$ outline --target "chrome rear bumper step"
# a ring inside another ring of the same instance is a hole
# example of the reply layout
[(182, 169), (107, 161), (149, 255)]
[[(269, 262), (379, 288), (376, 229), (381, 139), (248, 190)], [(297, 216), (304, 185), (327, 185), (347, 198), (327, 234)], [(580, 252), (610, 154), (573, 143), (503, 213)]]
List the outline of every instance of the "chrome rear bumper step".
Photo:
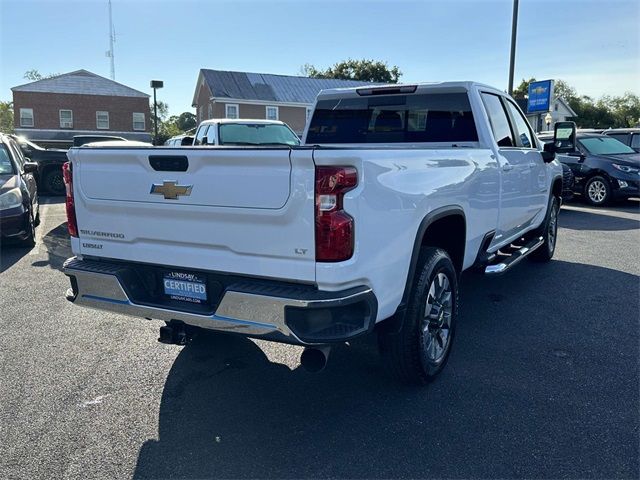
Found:
[[(544, 240), (543, 237), (535, 237), (510, 255), (504, 258), (500, 263), (490, 264), (485, 267), (484, 273), (488, 275), (498, 275), (506, 272), (527, 256), (532, 253), (544, 244)], [(496, 259), (500, 257), (496, 255)]]

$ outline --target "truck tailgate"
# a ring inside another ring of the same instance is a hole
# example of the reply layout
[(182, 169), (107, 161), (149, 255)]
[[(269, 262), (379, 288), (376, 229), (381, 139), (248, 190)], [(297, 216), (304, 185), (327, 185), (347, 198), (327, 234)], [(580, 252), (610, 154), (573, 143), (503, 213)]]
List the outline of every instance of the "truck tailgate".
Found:
[(311, 150), (268, 149), (162, 148), (95, 148), (70, 149), (69, 156), (73, 164), (74, 191), (79, 234), (79, 254), (179, 267), (226, 272), (271, 278), (285, 278), (308, 282), (315, 281), (314, 220), (314, 167)]

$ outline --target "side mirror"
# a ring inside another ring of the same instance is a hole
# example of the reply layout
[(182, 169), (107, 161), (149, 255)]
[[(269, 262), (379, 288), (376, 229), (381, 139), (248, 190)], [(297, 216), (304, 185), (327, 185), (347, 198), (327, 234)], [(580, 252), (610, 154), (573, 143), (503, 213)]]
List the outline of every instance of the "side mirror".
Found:
[(207, 145), (208, 143), (208, 138), (207, 136), (203, 136), (201, 141), (201, 145)]
[(24, 173), (35, 173), (39, 170), (39, 166), (36, 162), (31, 162), (29, 158), (24, 159), (26, 160), (23, 166), (23, 169)]
[(553, 144), (555, 148), (555, 153), (568, 153), (577, 151), (576, 142), (576, 126), (575, 122), (557, 122), (554, 127), (554, 137)]
[(545, 143), (543, 149), (542, 153), (541, 151), (542, 158), (545, 163), (549, 163), (553, 161), (555, 158), (555, 147), (554, 143)]

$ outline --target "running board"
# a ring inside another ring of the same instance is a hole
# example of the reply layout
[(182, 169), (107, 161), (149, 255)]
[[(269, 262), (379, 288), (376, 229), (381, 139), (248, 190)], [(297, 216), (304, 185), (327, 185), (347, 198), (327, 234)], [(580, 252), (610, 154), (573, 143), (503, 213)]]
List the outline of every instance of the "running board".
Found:
[(504, 273), (520, 262), (520, 261), (540, 247), (544, 244), (543, 236), (534, 238), (525, 245), (513, 253), (500, 263), (489, 265), (485, 267), (484, 273), (488, 275), (496, 275)]

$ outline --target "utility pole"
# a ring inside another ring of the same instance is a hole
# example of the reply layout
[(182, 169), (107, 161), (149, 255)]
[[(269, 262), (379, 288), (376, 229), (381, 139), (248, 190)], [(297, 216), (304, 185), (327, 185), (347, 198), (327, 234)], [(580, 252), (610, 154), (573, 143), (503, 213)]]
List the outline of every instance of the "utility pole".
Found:
[(509, 80), (508, 87), (508, 91), (509, 95), (513, 95), (513, 86), (514, 74), (515, 60), (516, 44), (517, 28), (517, 24), (519, 4), (519, 0), (514, 0), (512, 20), (511, 46), (510, 57)]
[(114, 55), (115, 31), (113, 26), (112, 11), (112, 5), (111, 0), (108, 1), (109, 17), (109, 29), (110, 49), (107, 53), (107, 55), (110, 59), (110, 75), (112, 80), (115, 80), (115, 60)]

